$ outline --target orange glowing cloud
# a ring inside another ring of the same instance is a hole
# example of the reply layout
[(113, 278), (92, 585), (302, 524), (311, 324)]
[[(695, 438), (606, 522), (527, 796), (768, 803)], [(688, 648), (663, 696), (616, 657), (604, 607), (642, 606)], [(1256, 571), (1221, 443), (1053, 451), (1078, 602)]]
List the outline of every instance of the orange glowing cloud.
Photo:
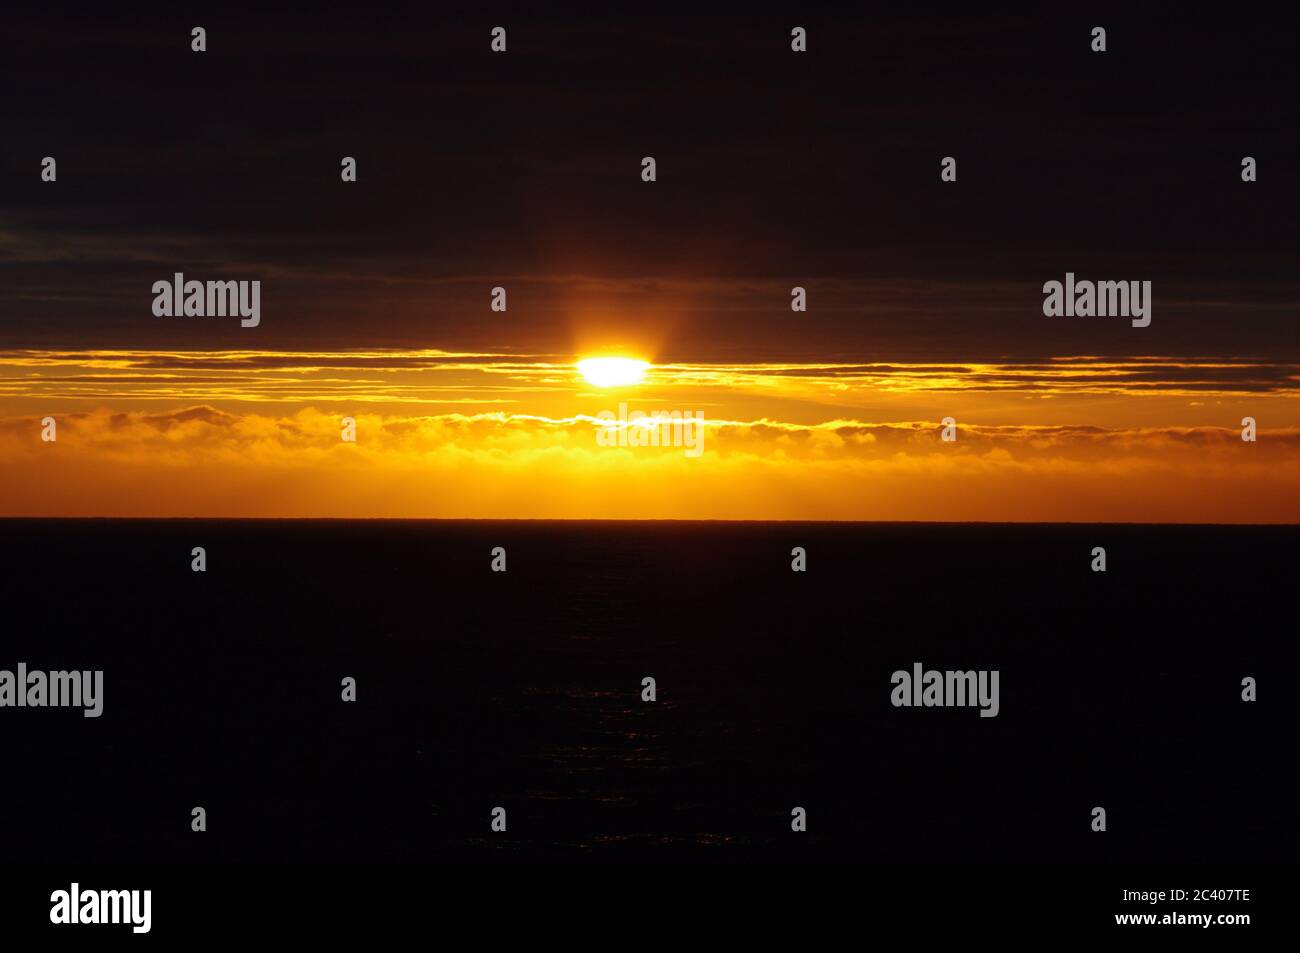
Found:
[(1273, 522), (1300, 519), (1300, 429), (1267, 432), (1254, 444), (1229, 428), (1140, 428), (967, 426), (948, 444), (931, 422), (873, 423), (838, 418), (811, 426), (770, 420), (706, 420), (702, 454), (692, 458), (678, 446), (611, 447), (597, 441), (601, 420), (584, 414), (566, 418), (494, 413), (408, 416), (357, 414), (355, 443), (342, 440), (341, 419), (308, 407), (280, 417), (199, 406), (161, 413), (93, 411), (59, 417), (56, 443), (41, 441), (39, 420), (13, 416), (0, 421), (0, 488), (8, 515), (259, 516), (408, 517), (1071, 520)]

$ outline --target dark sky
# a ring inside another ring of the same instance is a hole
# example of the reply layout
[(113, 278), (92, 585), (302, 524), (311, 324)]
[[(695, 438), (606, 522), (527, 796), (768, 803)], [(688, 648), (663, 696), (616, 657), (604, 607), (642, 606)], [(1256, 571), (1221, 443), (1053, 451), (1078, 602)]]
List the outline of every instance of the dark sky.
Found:
[[(1092, 11), (1076, 17), (817, 17), (793, 3), (788, 16), (697, 17), (370, 11), (92, 18), (7, 15), (0, 66), (4, 121), (0, 157), (0, 347), (276, 348), (406, 346), (567, 354), (592, 338), (654, 341), (659, 360), (970, 360), (1080, 354), (1300, 358), (1296, 320), (1300, 180), (1295, 23), (1250, 7), (1156, 23)], [(235, 320), (154, 318), (150, 284), (177, 271), (193, 278), (262, 279), (262, 327), (246, 331)], [(1153, 281), (1154, 323), (1043, 318), (1041, 284), (1071, 271), (1091, 278)], [(809, 314), (789, 312), (790, 286), (809, 288)], [(508, 287), (509, 313), (488, 311), (489, 288)], [(339, 181), (341, 156), (358, 158), (358, 183)], [(507, 27), (509, 52), (489, 52), (489, 30)], [(789, 51), (794, 25), (809, 29), (809, 53)], [(1089, 51), (1092, 26), (1108, 28), (1108, 53)], [(1259, 160), (1259, 182), (1240, 182), (1243, 155)], [(959, 182), (940, 183), (939, 162), (955, 155)], [(189, 29), (207, 28), (208, 52), (191, 53)], [(58, 183), (40, 182), (40, 160), (58, 159)], [(640, 181), (640, 158), (656, 157), (659, 181)]]

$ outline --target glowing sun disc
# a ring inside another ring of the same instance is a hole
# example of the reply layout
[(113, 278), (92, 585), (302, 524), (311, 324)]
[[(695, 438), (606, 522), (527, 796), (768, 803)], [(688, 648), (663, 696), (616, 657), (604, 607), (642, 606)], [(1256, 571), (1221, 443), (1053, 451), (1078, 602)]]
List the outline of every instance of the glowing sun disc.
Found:
[(577, 363), (577, 368), (587, 382), (598, 387), (628, 386), (640, 382), (649, 366), (648, 362), (629, 358), (617, 357), (599, 357), (585, 359)]

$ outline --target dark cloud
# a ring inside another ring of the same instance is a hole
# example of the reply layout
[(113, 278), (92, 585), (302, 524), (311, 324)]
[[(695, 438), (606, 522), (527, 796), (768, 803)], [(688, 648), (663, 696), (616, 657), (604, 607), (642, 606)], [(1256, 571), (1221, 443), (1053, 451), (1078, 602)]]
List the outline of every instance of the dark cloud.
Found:
[[(661, 359), (1030, 360), (1061, 354), (1215, 354), (1300, 360), (1295, 331), (1297, 225), (1300, 137), (1293, 119), (1297, 71), (1290, 35), (1261, 18), (1186, 12), (1147, 21), (1124, 13), (1071, 17), (825, 17), (801, 10), (786, 17), (544, 16), (433, 7), (395, 14), (356, 10), (110, 18), (17, 14), (5, 19), (10, 45), (0, 63), (7, 115), (0, 175), (0, 346), (317, 347), (406, 346), (569, 353), (585, 324), (659, 342)], [(157, 319), (150, 312), (150, 283), (180, 270), (195, 277), (262, 279), (264, 322), (254, 335), (230, 323)], [(1154, 282), (1154, 324), (1141, 332), (1116, 321), (1057, 322), (1041, 317), (1041, 284), (1071, 270), (1082, 276)], [(1110, 52), (1091, 55), (1086, 41), (1094, 19), (1106, 20)], [(791, 17), (810, 29), (810, 53), (788, 52)], [(487, 31), (499, 21), (509, 28), (510, 53), (491, 55)], [(811, 312), (792, 316), (787, 295), (795, 283), (809, 288)], [(488, 288), (509, 286), (510, 312), (488, 312)], [(358, 157), (359, 182), (344, 186), (337, 177), (342, 155)], [(958, 185), (938, 182), (941, 156), (958, 157)], [(1239, 182), (1240, 156), (1259, 159), (1259, 182)], [(639, 182), (640, 156), (658, 158), (659, 182)], [(209, 52), (190, 53), (189, 28), (207, 27)], [(39, 182), (39, 160), (58, 157), (59, 182)]]

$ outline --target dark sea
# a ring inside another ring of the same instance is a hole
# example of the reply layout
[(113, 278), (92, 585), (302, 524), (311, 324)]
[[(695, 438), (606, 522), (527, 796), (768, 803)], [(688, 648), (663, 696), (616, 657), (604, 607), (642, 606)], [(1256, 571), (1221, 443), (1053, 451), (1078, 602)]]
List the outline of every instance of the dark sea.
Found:
[[(104, 670), (104, 713), (96, 720), (69, 709), (0, 708), (0, 860), (57, 862), (216, 861), (838, 860), (876, 862), (1255, 862), (1296, 857), (1296, 570), (1300, 528), (1082, 525), (350, 521), (4, 520), (0, 669)], [(976, 707), (893, 707), (891, 674), (920, 662), (926, 669), (999, 671), (999, 715), (982, 719)], [(207, 572), (190, 571), (193, 547), (206, 548)], [(807, 572), (791, 572), (794, 546), (807, 550)], [(1094, 546), (1106, 547), (1107, 572), (1091, 571)], [(1257, 679), (1258, 701), (1242, 701), (1242, 678)], [(507, 572), (490, 571), (495, 546), (506, 548)], [(491, 830), (492, 808), (506, 808), (507, 831)], [(193, 807), (205, 808), (207, 831), (191, 831)], [(791, 831), (793, 808), (806, 810), (807, 832)], [(341, 700), (343, 678), (356, 679), (356, 702)], [(1106, 832), (1091, 830), (1095, 806), (1106, 808)], [(644, 677), (656, 679), (656, 701), (641, 701)]]

